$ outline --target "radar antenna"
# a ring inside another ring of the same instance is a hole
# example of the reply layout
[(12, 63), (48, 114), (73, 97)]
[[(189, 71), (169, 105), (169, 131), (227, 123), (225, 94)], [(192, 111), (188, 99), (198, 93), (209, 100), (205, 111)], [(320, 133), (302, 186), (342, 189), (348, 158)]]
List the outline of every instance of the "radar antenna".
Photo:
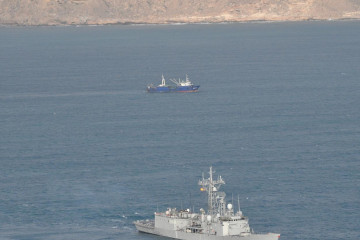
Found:
[(219, 192), (221, 185), (225, 184), (225, 182), (222, 178), (221, 176), (218, 176), (217, 180), (213, 180), (213, 173), (215, 173), (216, 172), (212, 170), (212, 165), (210, 168), (209, 174), (209, 178), (205, 180), (204, 175), (202, 179), (203, 180), (199, 180), (198, 184), (202, 186), (202, 191), (206, 191), (208, 194), (208, 211), (209, 215), (213, 215), (220, 214), (220, 216), (223, 216), (225, 212), (225, 198), (226, 194), (223, 192)]

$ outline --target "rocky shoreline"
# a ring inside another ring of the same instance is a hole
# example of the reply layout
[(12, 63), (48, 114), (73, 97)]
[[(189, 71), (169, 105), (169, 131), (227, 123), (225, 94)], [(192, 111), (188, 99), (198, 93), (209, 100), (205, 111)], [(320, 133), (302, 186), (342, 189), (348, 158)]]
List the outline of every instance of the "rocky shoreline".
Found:
[(278, 22), (301, 21), (356, 20), (360, 19), (360, 1), (354, 0), (243, 0), (239, 1), (231, 0), (171, 0), (167, 1), (149, 0), (0, 0), (0, 25), (17, 26), (46, 26), (69, 25), (121, 25), (156, 24), (192, 24), (246, 22)]
[(55, 27), (75, 26), (80, 27), (80, 26), (84, 27), (89, 26), (87, 27), (102, 26), (114, 26), (118, 25), (129, 26), (157, 25), (188, 25), (192, 24), (196, 25), (196, 24), (200, 25), (217, 24), (223, 24), (252, 23), (256, 24), (277, 23), (303, 22), (342, 22), (349, 21), (360, 22), (360, 18), (345, 18), (341, 19), (316, 19), (294, 20), (261, 20), (235, 21), (213, 22), (163, 22), (159, 23), (147, 22), (120, 22), (112, 23), (90, 24), (46, 24), (32, 25), (16, 24), (18, 23), (4, 24), (0, 23), (0, 27)]

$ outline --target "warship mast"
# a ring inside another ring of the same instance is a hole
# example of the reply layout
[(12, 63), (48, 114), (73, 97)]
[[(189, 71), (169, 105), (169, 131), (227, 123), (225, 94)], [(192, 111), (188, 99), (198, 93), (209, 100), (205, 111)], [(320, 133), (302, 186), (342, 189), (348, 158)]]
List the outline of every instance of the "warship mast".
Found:
[(224, 203), (225, 193), (223, 192), (218, 192), (219, 188), (220, 189), (221, 185), (225, 184), (225, 182), (220, 175), (217, 180), (213, 180), (213, 173), (215, 173), (216, 172), (212, 170), (212, 165), (210, 168), (209, 174), (209, 178), (205, 179), (203, 175), (202, 179), (201, 181), (200, 179), (198, 184), (202, 186), (201, 191), (206, 191), (208, 194), (208, 211), (209, 215), (213, 216), (217, 214), (221, 215), (222, 217), (225, 212), (225, 201)]

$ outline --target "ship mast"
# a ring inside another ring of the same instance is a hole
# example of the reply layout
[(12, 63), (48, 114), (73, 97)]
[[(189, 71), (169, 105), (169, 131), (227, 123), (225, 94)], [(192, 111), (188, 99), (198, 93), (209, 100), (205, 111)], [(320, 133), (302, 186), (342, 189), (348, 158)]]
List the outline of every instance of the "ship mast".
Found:
[(162, 83), (158, 86), (166, 86), (166, 84), (164, 76), (162, 74)]
[(213, 174), (216, 171), (212, 171), (212, 165), (210, 168), (209, 174), (209, 178), (205, 179), (203, 175), (202, 179), (201, 181), (200, 179), (198, 184), (202, 186), (201, 190), (207, 192), (208, 194), (208, 211), (209, 215), (213, 215), (218, 214), (223, 215), (225, 210), (225, 202), (224, 204), (225, 193), (221, 192), (218, 192), (222, 184), (225, 184), (225, 181), (220, 177), (222, 176), (218, 176), (218, 179), (214, 181), (213, 178)]

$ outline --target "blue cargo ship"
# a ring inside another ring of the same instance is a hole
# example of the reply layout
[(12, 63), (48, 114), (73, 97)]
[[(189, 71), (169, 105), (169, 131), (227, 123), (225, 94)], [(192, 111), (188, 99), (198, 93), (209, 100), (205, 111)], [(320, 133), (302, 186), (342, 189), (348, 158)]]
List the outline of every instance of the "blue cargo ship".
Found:
[(200, 86), (198, 84), (197, 86), (192, 83), (189, 79), (187, 75), (186, 76), (186, 80), (183, 80), (179, 79), (178, 81), (174, 79), (169, 79), (176, 85), (167, 85), (164, 77), (162, 74), (162, 82), (159, 86), (155, 86), (151, 84), (147, 87), (147, 91), (150, 93), (159, 93), (178, 92), (197, 92)]

